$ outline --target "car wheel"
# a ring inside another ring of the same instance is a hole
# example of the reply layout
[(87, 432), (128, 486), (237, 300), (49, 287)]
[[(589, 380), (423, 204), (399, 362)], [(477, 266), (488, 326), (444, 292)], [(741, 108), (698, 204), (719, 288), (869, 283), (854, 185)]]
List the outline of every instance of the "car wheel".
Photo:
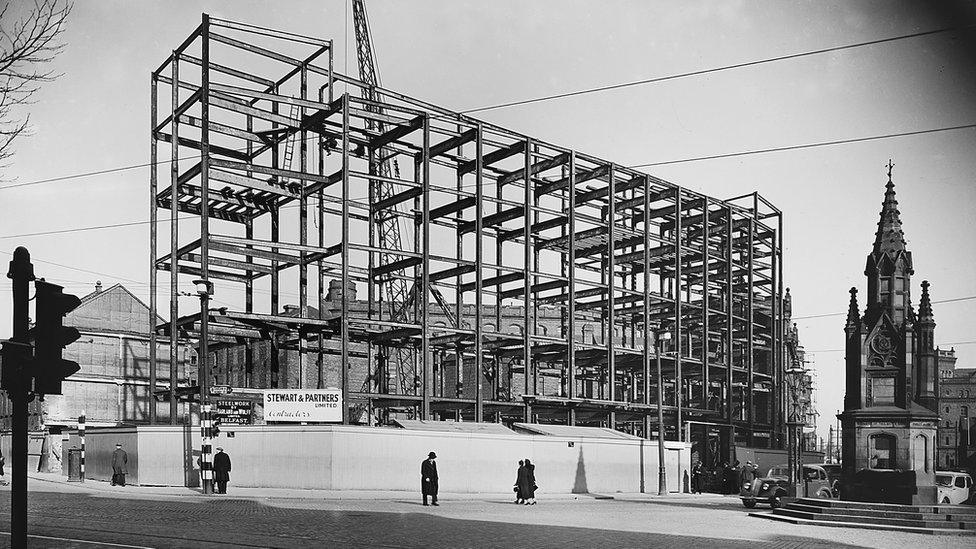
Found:
[(743, 503), (746, 508), (750, 508), (751, 509), (756, 507), (756, 501), (754, 500), (743, 500)]
[(950, 504), (950, 501), (948, 497), (944, 497), (941, 503), (944, 504)]
[(781, 507), (782, 505), (782, 499), (780, 495), (775, 495), (770, 501), (770, 506), (772, 509), (776, 509)]

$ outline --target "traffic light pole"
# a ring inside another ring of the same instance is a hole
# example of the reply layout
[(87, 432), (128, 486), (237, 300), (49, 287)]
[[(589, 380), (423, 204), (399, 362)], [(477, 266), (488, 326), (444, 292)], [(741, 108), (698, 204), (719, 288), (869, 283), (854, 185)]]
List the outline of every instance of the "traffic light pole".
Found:
[(13, 314), (13, 335), (9, 349), (5, 348), (4, 359), (3, 384), (12, 405), (12, 431), (11, 450), (12, 472), (11, 499), (11, 547), (23, 547), (27, 546), (27, 475), (28, 429), (29, 377), (26, 372), (30, 348), (29, 341), (29, 284), (34, 278), (29, 252), (24, 247), (18, 247), (14, 252), (7, 276), (12, 280)]

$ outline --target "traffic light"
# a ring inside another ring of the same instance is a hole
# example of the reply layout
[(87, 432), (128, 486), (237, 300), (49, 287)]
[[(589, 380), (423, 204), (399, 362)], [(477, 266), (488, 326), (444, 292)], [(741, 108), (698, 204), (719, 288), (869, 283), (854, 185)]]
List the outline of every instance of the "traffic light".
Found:
[(63, 287), (39, 279), (35, 283), (36, 293), (36, 325), (30, 332), (34, 343), (33, 375), (34, 379), (34, 392), (40, 394), (62, 394), (61, 384), (64, 379), (77, 372), (81, 368), (76, 362), (62, 359), (63, 348), (80, 338), (77, 328), (63, 326), (63, 317), (81, 304), (78, 296), (62, 293)]

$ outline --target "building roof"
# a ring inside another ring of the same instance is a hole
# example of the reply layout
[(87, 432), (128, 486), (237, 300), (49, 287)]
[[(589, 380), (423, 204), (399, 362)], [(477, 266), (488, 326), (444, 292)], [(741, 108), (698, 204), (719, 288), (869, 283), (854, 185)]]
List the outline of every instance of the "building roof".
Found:
[(393, 421), (399, 426), (405, 429), (423, 431), (452, 432), (461, 432), (475, 434), (499, 434), (510, 435), (515, 433), (500, 423), (487, 423), (465, 422), (412, 420), (402, 419), (397, 419)]
[(638, 440), (642, 438), (608, 428), (543, 424), (515, 423), (513, 425), (517, 431), (522, 431), (534, 434), (559, 437), (588, 439), (607, 439)]

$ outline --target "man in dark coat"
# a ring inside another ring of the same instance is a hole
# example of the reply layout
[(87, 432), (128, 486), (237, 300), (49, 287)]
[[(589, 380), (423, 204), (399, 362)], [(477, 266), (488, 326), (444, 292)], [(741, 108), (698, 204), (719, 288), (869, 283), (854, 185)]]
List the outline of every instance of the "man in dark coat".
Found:
[(214, 479), (217, 486), (217, 494), (226, 494), (226, 487), (229, 480), (229, 473), (231, 470), (231, 462), (228, 454), (224, 453), (223, 448), (218, 447), (213, 460), (214, 474)]
[(438, 486), (438, 475), (435, 460), (437, 455), (432, 450), (429, 454), (427, 459), (422, 462), (421, 469), (422, 485), (423, 505), (428, 506), (428, 496), (431, 496), (431, 505), (438, 506), (437, 500)]
[(117, 442), (116, 448), (112, 455), (112, 468), (113, 470), (112, 485), (117, 485), (125, 486), (125, 476), (127, 473), (127, 453), (122, 448), (122, 444)]
[(700, 460), (696, 460), (692, 470), (692, 483), (691, 490), (693, 494), (696, 493), (701, 494), (704, 481), (704, 470)]

